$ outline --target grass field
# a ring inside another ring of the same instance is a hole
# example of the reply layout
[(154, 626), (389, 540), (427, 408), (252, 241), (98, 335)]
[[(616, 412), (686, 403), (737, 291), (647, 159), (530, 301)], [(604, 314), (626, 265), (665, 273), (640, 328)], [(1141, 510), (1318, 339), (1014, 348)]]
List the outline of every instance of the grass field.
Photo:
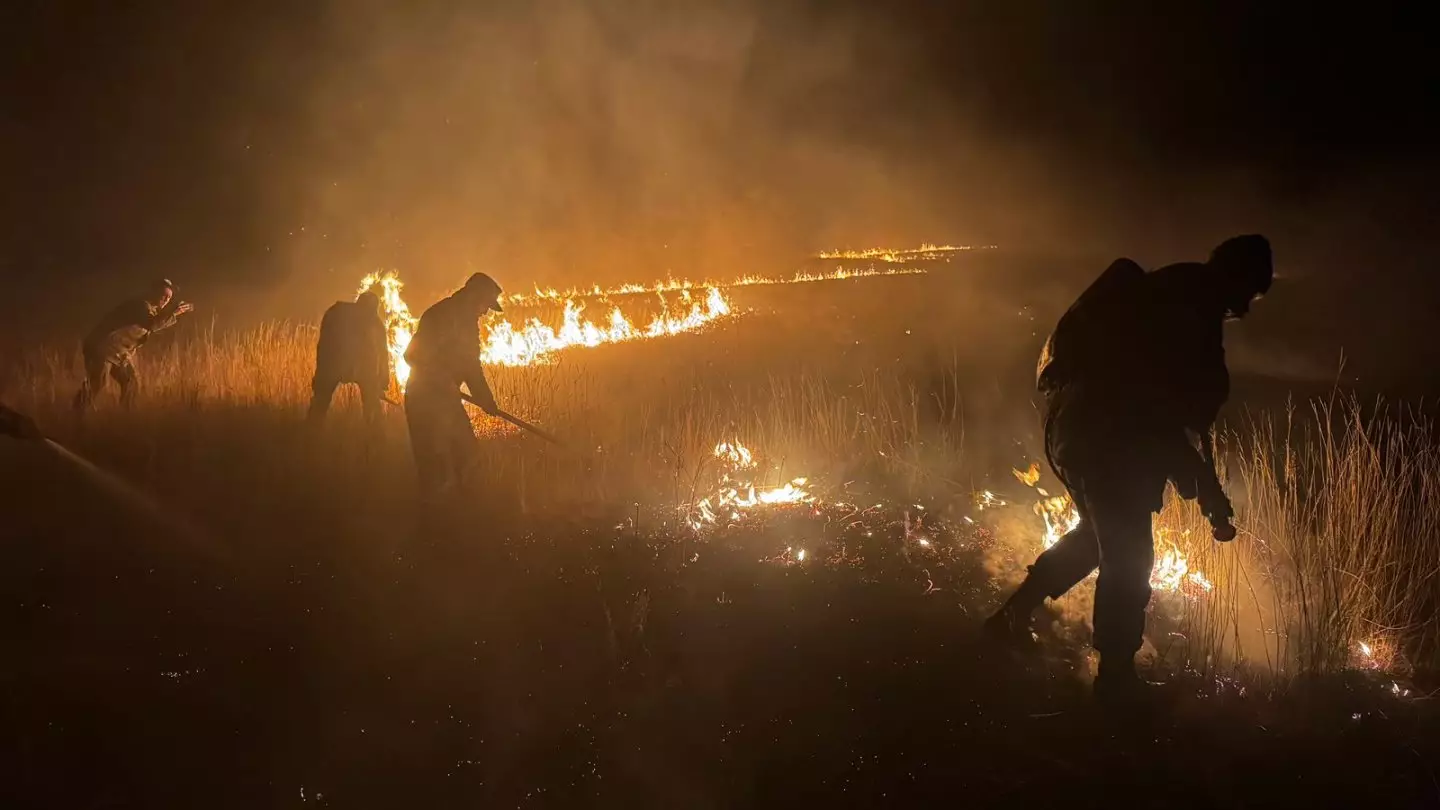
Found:
[[(154, 496), (165, 516), (103, 496), (85, 476), (35, 448), (15, 450), (30, 473), (8, 490), (17, 557), (6, 579), (19, 658), (11, 704), (23, 794), (40, 790), (65, 761), (99, 770), (84, 800), (236, 806), (322, 800), (345, 806), (468, 799), (522, 805), (737, 806), (820, 793), (840, 802), (967, 795), (977, 802), (1040, 800), (1126, 772), (1120, 788), (1177, 804), (1200, 795), (1217, 804), (1335, 796), (1339, 767), (1367, 768), (1377, 801), (1435, 796), (1425, 696), (1440, 661), (1440, 469), (1430, 423), (1406, 407), (1366, 408), (1344, 397), (1278, 410), (1234, 410), (1220, 438), (1243, 539), (1218, 547), (1190, 505), (1172, 502), (1156, 522), (1162, 570), (1147, 637), (1151, 676), (1169, 682), (1169, 714), (1131, 738), (1084, 709), (1088, 596), (1083, 587), (1054, 607), (1036, 659), (1016, 662), (972, 643), (975, 625), (1042, 547), (1041, 495), (1010, 474), (1038, 457), (1038, 420), (1027, 394), (1038, 330), (1031, 311), (937, 277), (917, 276), (734, 290), (737, 313), (699, 333), (561, 353), (552, 364), (491, 370), (500, 404), (568, 439), (564, 450), (477, 415), (482, 460), (463, 506), (418, 516), (402, 414), (367, 431), (349, 394), (321, 432), (300, 425), (313, 363), (314, 327), (287, 323), (222, 334), (195, 322), (143, 351), (144, 394), (130, 411), (109, 400), (82, 422), (67, 410), (77, 380), (69, 353), (37, 351), (12, 369), (4, 400), (29, 411), (62, 443)], [(714, 523), (696, 517), (752, 483), (762, 492), (801, 478), (804, 495), (784, 504), (721, 508)], [(1250, 789), (1243, 763), (1257, 755), (1304, 784)], [(715, 456), (719, 443), (748, 447), (755, 465), (738, 469)], [(1067, 774), (1068, 786), (1036, 778), (1037, 767)], [(185, 777), (137, 752), (166, 754)]]

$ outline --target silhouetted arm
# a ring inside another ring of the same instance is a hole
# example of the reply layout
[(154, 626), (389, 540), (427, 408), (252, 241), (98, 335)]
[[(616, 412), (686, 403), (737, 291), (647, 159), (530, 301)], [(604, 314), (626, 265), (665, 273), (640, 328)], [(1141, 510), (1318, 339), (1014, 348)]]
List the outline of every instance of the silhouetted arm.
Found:
[(192, 311), (192, 305), (186, 302), (179, 303), (156, 312), (149, 320), (148, 331), (152, 334), (175, 326), (180, 316)]
[(476, 404), (487, 413), (493, 414), (500, 409), (485, 376), (482, 365), (479, 360), (477, 350), (477, 356), (465, 378), (465, 384)]
[[(1202, 512), (1215, 530), (1217, 539), (1226, 540), (1233, 538), (1233, 531), (1230, 527), (1230, 521), (1234, 514), (1232, 505), (1219, 479), (1214, 460), (1191, 444), (1187, 437), (1180, 435), (1168, 449), (1170, 478), (1182, 498), (1196, 500)], [(1228, 536), (1221, 537), (1224, 529), (1229, 529)]]

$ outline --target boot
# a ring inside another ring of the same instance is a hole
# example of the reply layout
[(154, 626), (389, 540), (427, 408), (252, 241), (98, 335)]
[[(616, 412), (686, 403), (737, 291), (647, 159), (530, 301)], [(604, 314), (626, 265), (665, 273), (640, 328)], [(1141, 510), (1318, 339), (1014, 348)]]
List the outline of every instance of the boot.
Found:
[(1093, 686), (1093, 693), (1096, 701), (1106, 708), (1124, 711), (1130, 711), (1148, 708), (1154, 694), (1151, 684), (1140, 677), (1136, 670), (1133, 653), (1127, 654), (1115, 653), (1111, 654), (1101, 653), (1098, 673)]
[(1034, 611), (1044, 602), (1046, 595), (1032, 577), (1028, 577), (998, 611), (986, 620), (983, 627), (985, 635), (992, 640), (1003, 643), (1017, 643), (1028, 644), (1034, 641), (1031, 625)]

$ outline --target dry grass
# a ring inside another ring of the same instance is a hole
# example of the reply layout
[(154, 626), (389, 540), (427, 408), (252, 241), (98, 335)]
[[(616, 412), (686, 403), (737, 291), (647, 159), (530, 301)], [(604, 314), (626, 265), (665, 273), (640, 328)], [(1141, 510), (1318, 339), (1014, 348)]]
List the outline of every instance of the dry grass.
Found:
[[(688, 502), (708, 473), (711, 448), (721, 439), (737, 438), (757, 451), (779, 480), (805, 474), (839, 482), (859, 477), (880, 481), (899, 497), (964, 498), (976, 469), (967, 469), (959, 382), (921, 390), (891, 366), (855, 364), (772, 351), (766, 341), (722, 326), (710, 333), (568, 354), (551, 366), (494, 369), (491, 382), (505, 407), (571, 439), (576, 451), (560, 452), (477, 416), (477, 424), (497, 438), (482, 443), (484, 489), (530, 510), (647, 501)], [(1206, 597), (1171, 601), (1179, 634), (1156, 642), (1163, 655), (1206, 673), (1250, 668), (1282, 677), (1354, 667), (1435, 669), (1440, 645), (1440, 464), (1431, 423), (1398, 411), (1363, 412), (1356, 402), (1338, 401), (1277, 421), (1262, 416), (1223, 439), (1243, 533), (1241, 542), (1216, 546), (1192, 504), (1171, 503), (1157, 521), (1158, 536), (1182, 549), (1193, 571), (1202, 571), (1215, 588)], [(133, 414), (103, 402), (105, 430), (141, 435), (153, 463), (157, 447), (173, 446), (176, 420), (212, 417), (223, 425), (232, 413), (266, 414), (266, 419), (222, 428), (236, 444), (263, 444), (265, 425), (298, 420), (308, 398), (315, 332), (309, 325), (279, 323), (227, 335), (212, 329), (144, 351), (144, 389)], [(72, 432), (67, 403), (78, 382), (77, 363), (63, 351), (25, 357), (2, 394), (63, 436), (133, 472), (146, 450), (108, 453), (95, 430)], [(262, 481), (287, 491), (251, 493), (265, 501), (314, 496), (339, 480), (403, 495), (410, 487), (399, 414), (392, 414), (385, 429), (399, 450), (379, 453), (385, 468), (365, 478), (335, 466), (306, 469), (328, 479), (304, 488), (301, 472)], [(336, 415), (341, 423), (356, 418), (352, 401)], [(208, 458), (198, 443), (188, 458), (198, 466)], [(331, 465), (355, 463), (354, 454)]]
[(1433, 673), (1438, 668), (1436, 607), (1440, 602), (1440, 470), (1433, 426), (1427, 419), (1403, 409), (1364, 408), (1355, 400), (1339, 398), (1314, 404), (1308, 413), (1254, 417), (1244, 430), (1227, 435), (1230, 487), (1237, 503), (1241, 541), (1226, 545), (1214, 544), (1195, 506), (1172, 500), (1157, 521), (1157, 536), (1175, 541), (1187, 554), (1192, 570), (1203, 570), (1215, 588), (1206, 600), (1186, 600), (1181, 611), (1186, 640), (1180, 647), (1187, 665), (1208, 671), (1233, 666), (1282, 678), (1364, 668), (1407, 676), (1417, 669)]

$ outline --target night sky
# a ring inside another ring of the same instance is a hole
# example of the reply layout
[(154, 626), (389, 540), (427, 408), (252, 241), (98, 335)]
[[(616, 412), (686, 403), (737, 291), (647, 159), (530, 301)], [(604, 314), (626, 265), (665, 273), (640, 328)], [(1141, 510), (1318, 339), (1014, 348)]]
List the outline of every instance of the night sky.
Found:
[(1276, 239), (1282, 274), (1325, 277), (1342, 298), (1426, 300), (1433, 283), (1437, 66), (1426, 50), (1435, 34), (1416, 13), (1369, 2), (1359, 13), (1298, 4), (1007, 3), (835, 2), (388, 3), (377, 0), (236, 3), (20, 1), (0, 10), (5, 101), (0, 265), (14, 284), (4, 303), (11, 322), (44, 332), (68, 301), (87, 313), (140, 279), (169, 274), (216, 307), (294, 313), (344, 294), (364, 270), (395, 265), (422, 286), (450, 286), (471, 269), (489, 269), (515, 285), (713, 274), (737, 267), (782, 268), (816, 248), (945, 240), (1049, 251), (1124, 252), (1150, 264), (1192, 257), (1231, 232), (1262, 230)]

